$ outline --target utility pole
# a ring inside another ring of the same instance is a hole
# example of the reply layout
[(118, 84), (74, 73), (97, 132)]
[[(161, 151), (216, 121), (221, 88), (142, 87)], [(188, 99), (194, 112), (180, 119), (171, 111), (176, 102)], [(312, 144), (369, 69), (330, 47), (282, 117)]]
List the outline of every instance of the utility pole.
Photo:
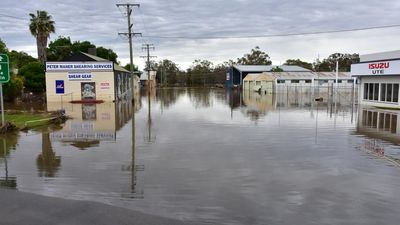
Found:
[(142, 48), (144, 50), (146, 50), (147, 55), (145, 56), (140, 56), (147, 59), (146, 68), (148, 75), (147, 87), (148, 89), (148, 141), (151, 142), (152, 142), (151, 128), (152, 126), (151, 111), (151, 85), (150, 72), (151, 68), (150, 62), (150, 58), (153, 58), (157, 56), (151, 56), (150, 54), (150, 50), (154, 50), (155, 49), (153, 44), (144, 44)]
[(145, 56), (140, 56), (143, 58), (147, 58), (146, 68), (148, 75), (148, 94), (150, 98), (150, 91), (151, 87), (150, 78), (150, 69), (151, 71), (150, 64), (150, 58), (154, 58), (157, 56), (151, 56), (150, 54), (150, 50), (155, 50), (155, 48), (153, 44), (143, 44), (142, 50), (146, 50), (147, 55)]
[(133, 24), (131, 22), (132, 7), (140, 7), (140, 4), (132, 4), (128, 3), (126, 4), (116, 4), (117, 7), (126, 7), (127, 13), (128, 28), (128, 32), (121, 33), (117, 33), (120, 35), (124, 35), (127, 36), (129, 41), (130, 61), (130, 74), (132, 81), (132, 101), (134, 101), (134, 92), (135, 94), (134, 87), (135, 89), (134, 81), (133, 62), (133, 56), (132, 41), (132, 37), (139, 36), (143, 35), (140, 33), (136, 33), (132, 32), (132, 28)]
[(132, 4), (126, 3), (128, 4), (116, 4), (117, 7), (126, 7), (127, 13), (128, 28), (128, 32), (126, 33), (118, 33), (119, 35), (123, 35), (127, 36), (129, 41), (130, 61), (130, 76), (132, 80), (132, 101), (131, 99), (132, 105), (132, 148), (131, 163), (130, 167), (131, 171), (131, 191), (132, 193), (136, 193), (136, 165), (135, 161), (136, 157), (136, 149), (135, 126), (135, 107), (136, 109), (135, 102), (135, 82), (133, 68), (133, 56), (132, 41), (132, 37), (134, 37), (137, 35), (141, 36), (141, 33), (134, 33), (132, 32), (132, 28), (133, 24), (131, 22), (132, 7), (140, 7), (140, 5), (138, 4)]

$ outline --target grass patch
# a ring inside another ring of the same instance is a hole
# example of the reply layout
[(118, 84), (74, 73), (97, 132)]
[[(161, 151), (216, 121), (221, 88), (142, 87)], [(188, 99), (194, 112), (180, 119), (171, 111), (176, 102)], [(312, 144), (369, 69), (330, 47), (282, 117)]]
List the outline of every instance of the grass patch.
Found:
[(22, 113), (14, 114), (10, 114), (6, 113), (5, 116), (5, 121), (11, 122), (13, 123), (20, 129), (25, 127), (26, 122), (31, 121), (40, 120), (42, 121), (32, 122), (28, 124), (30, 127), (33, 126), (38, 126), (45, 125), (49, 123), (49, 120), (45, 120), (45, 119), (49, 119), (52, 118), (52, 117), (48, 115), (36, 114), (26, 114)]

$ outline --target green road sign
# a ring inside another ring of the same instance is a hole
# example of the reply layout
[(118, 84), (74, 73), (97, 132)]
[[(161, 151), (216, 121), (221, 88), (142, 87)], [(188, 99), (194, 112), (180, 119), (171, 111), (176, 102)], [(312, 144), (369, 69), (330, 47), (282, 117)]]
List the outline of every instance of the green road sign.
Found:
[(0, 54), (0, 83), (6, 83), (10, 80), (9, 63), (9, 59), (7, 55), (5, 54)]

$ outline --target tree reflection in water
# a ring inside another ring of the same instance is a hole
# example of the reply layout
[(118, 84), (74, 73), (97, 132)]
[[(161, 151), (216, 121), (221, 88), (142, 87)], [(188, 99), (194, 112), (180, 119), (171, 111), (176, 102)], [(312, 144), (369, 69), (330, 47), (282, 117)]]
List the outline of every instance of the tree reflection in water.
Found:
[(40, 177), (54, 177), (58, 171), (60, 167), (61, 163), (61, 158), (60, 156), (56, 156), (55, 152), (54, 152), (51, 144), (49, 132), (47, 131), (43, 131), (42, 134), (42, 150), (41, 154), (39, 154), (36, 161), (37, 163), (38, 173)]

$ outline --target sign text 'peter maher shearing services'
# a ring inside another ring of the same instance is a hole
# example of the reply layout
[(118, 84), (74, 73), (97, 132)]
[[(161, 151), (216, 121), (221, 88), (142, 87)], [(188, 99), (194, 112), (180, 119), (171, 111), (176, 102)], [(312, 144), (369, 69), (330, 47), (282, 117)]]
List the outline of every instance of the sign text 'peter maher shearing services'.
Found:
[(113, 71), (113, 63), (111, 62), (101, 62), (81, 63), (77, 63), (57, 62), (47, 62), (46, 65), (46, 70), (47, 72), (52, 71)]

